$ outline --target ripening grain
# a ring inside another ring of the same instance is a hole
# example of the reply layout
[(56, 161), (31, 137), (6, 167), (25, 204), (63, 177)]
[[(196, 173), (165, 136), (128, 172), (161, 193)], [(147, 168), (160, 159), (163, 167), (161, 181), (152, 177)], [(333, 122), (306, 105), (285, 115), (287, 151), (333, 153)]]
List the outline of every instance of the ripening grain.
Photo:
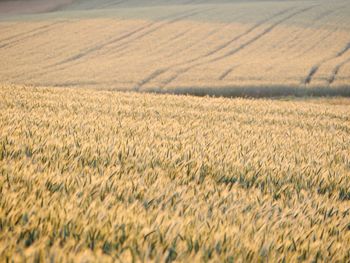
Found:
[(17, 261), (30, 260), (78, 261), (149, 260), (189, 262), (194, 261), (236, 262), (253, 261), (287, 262), (320, 260), (330, 262), (348, 262), (350, 258), (350, 105), (347, 99), (300, 101), (284, 101), (233, 99), (124, 93), (78, 89), (62, 89), (1, 86), (0, 94), (0, 260), (13, 259)]

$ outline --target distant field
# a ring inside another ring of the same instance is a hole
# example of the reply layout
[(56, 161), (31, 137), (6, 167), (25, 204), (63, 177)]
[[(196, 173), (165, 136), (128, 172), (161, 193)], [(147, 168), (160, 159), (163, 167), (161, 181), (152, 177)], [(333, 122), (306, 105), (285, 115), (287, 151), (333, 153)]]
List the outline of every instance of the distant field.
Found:
[(350, 2), (341, 0), (329, 1), (184, 1), (177, 0), (165, 1), (143, 1), (139, 0), (125, 1), (103, 1), (81, 0), (50, 13), (26, 15), (0, 15), (0, 83), (31, 84), (38, 86), (91, 87), (100, 89), (186, 93), (201, 95), (206, 94), (224, 96), (337, 95), (350, 96)]
[(48, 12), (58, 10), (73, 2), (75, 0), (0, 0), (0, 14), (6, 15), (32, 13), (37, 13)]
[(0, 86), (0, 262), (7, 259), (36, 261), (42, 260), (86, 262), (90, 260), (105, 262), (120, 259), (124, 262), (158, 260), (165, 263), (174, 260), (185, 262), (213, 260), (217, 262), (267, 261), (272, 262), (350, 262), (350, 105), (347, 99), (323, 99), (286, 101), (210, 98), (113, 92), (79, 89), (36, 88), (9, 86)]

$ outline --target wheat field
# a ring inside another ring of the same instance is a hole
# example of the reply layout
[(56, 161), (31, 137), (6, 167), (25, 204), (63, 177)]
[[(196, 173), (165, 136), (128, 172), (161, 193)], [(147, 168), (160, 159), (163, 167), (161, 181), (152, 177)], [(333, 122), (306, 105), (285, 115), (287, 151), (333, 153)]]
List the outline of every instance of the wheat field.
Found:
[(0, 262), (316, 262), (350, 262), (350, 98), (350, 2), (346, 0), (248, 0), (28, 0), (0, 1)]
[(0, 261), (31, 262), (113, 262), (172, 262), (328, 262), (350, 262), (350, 104), (348, 99), (315, 99), (255, 100), (130, 93), (72, 88), (42, 88), (1, 85), (0, 93)]
[(0, 12), (0, 83), (25, 84), (40, 86), (83, 87), (117, 90), (148, 91), (163, 93), (228, 96), (333, 95), (350, 96), (350, 3), (346, 0), (277, 1), (199, 0), (155, 0), (151, 1), (133, 0), (128, 1), (106, 0), (79, 0), (50, 13), (9, 16)]

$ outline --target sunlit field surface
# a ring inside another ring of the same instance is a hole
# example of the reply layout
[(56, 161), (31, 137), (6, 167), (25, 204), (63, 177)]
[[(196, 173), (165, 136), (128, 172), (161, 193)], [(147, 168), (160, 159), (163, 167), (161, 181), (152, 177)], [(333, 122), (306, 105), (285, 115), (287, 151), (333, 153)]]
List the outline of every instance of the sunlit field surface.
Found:
[(350, 262), (350, 1), (346, 0), (270, 0), (32, 0), (0, 1), (0, 262), (298, 262)]
[(59, 8), (56, 12), (26, 15), (0, 14), (0, 83), (32, 84), (39, 86), (86, 87), (115, 90), (150, 91), (164, 93), (229, 96), (253, 96), (257, 97), (289, 95), (333, 95), (350, 96), (350, 2), (346, 0), (280, 1), (216, 1), (212, 0), (192, 1), (183, 0), (155, 1), (80, 0)]
[(350, 262), (350, 103), (348, 99), (315, 99), (255, 100), (127, 93), (81, 89), (38, 88), (15, 86), (0, 86), (0, 262), (7, 259), (36, 261), (43, 260), (55, 262), (71, 260), (77, 262), (102, 261), (169, 261), (188, 262), (196, 261), (237, 262), (249, 261), (292, 262), (303, 261)]

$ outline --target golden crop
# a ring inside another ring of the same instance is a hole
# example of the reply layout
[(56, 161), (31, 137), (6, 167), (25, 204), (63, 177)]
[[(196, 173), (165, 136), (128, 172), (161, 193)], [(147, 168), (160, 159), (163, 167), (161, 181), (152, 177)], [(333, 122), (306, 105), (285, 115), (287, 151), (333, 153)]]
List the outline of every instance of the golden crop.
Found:
[(87, 262), (91, 260), (105, 262), (116, 260), (125, 261), (207, 261), (224, 262), (263, 261), (280, 262), (313, 261), (350, 262), (350, 106), (348, 100), (294, 100), (290, 101), (235, 99), (125, 93), (79, 89), (61, 89), (0, 86), (0, 261), (10, 260)]

